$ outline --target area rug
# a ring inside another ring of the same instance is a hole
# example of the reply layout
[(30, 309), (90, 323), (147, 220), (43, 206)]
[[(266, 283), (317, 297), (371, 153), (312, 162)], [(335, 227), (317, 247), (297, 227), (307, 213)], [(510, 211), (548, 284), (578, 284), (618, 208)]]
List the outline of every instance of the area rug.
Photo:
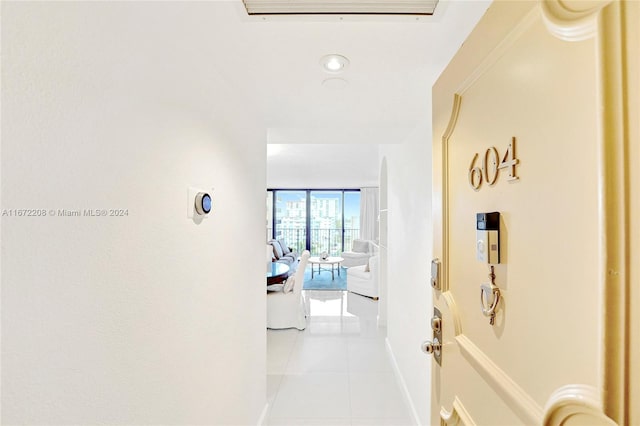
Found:
[(304, 283), (303, 290), (347, 290), (346, 279), (347, 272), (345, 268), (340, 267), (340, 275), (338, 275), (337, 268), (334, 273), (334, 279), (332, 280), (331, 270), (323, 269), (318, 273), (316, 268), (313, 279), (311, 277), (311, 267), (307, 266), (305, 270)]

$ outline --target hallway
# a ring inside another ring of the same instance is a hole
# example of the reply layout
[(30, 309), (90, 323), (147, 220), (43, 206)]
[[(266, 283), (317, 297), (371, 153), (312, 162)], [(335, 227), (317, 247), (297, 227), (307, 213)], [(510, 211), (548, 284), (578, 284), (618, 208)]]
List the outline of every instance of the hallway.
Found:
[(400, 426), (412, 424), (409, 408), (404, 400), (385, 346), (386, 330), (377, 326), (377, 302), (351, 293), (338, 291), (305, 291), (304, 296), (310, 316), (307, 320), (308, 326), (304, 331), (292, 330), (267, 330), (267, 394), (270, 410), (267, 416), (266, 425), (353, 425)]

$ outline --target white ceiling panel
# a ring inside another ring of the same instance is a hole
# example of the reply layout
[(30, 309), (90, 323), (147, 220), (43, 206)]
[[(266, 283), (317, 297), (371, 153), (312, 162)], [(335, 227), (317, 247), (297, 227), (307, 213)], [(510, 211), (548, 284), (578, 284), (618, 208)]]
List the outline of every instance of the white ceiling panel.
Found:
[(409, 14), (432, 15), (439, 0), (243, 0), (249, 14)]

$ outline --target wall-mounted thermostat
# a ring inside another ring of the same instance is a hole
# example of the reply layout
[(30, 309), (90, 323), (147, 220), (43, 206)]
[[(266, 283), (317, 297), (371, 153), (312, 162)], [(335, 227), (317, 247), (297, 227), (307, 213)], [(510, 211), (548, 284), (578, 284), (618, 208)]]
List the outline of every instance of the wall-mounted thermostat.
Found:
[(211, 210), (212, 206), (212, 202), (210, 194), (206, 192), (199, 192), (195, 198), (195, 209), (198, 214), (203, 215), (209, 214)]
[(500, 212), (492, 212), (490, 213), (477, 213), (476, 218), (476, 239), (477, 259), (483, 263), (494, 264), (500, 263), (500, 246), (499, 242), (500, 236), (499, 232), (500, 224)]
[(200, 220), (209, 216), (213, 209), (213, 188), (207, 189), (199, 187), (188, 187), (187, 212), (188, 218)]

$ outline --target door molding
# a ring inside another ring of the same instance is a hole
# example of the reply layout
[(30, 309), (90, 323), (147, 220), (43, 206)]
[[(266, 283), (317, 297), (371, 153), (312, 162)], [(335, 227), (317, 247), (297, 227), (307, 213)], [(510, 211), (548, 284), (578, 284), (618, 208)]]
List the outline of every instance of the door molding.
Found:
[(466, 358), (469, 363), (492, 388), (496, 393), (523, 422), (525, 424), (541, 424), (543, 416), (543, 410), (529, 395), (526, 391), (519, 386), (509, 375), (500, 368), (480, 349), (466, 336), (460, 335), (455, 337), (460, 349), (462, 356)]
[(579, 3), (574, 0), (565, 1), (557, 0), (544, 0), (540, 2), (543, 20), (549, 32), (558, 38), (565, 41), (581, 41), (596, 36), (598, 32), (598, 13), (613, 0), (595, 0)]
[(629, 276), (629, 237), (627, 232), (629, 227), (627, 207), (630, 203), (628, 176), (629, 172), (626, 154), (630, 142), (628, 134), (629, 123), (625, 121), (629, 106), (626, 91), (627, 80), (623, 47), (625, 32), (620, 1), (616, 1), (597, 11), (599, 28), (600, 82), (601, 105), (606, 105), (600, 117), (601, 134), (599, 156), (600, 163), (599, 178), (600, 198), (599, 202), (601, 247), (600, 260), (600, 280), (603, 293), (604, 313), (602, 356), (603, 384), (603, 407), (606, 414), (619, 424), (627, 424), (629, 419), (629, 408), (625, 401), (630, 386), (628, 382), (629, 362), (627, 356), (630, 345), (629, 335), (627, 331), (629, 314), (627, 298), (631, 287)]
[[(589, 37), (596, 37), (598, 43), (599, 87), (600, 105), (606, 105), (599, 117), (600, 121), (598, 186), (599, 190), (600, 281), (604, 311), (602, 334), (602, 352), (603, 390), (600, 396), (600, 409), (619, 424), (626, 424), (629, 420), (629, 409), (624, 401), (630, 387), (628, 382), (629, 368), (628, 351), (630, 347), (628, 297), (631, 287), (628, 255), (630, 248), (628, 207), (631, 201), (629, 191), (629, 165), (626, 159), (629, 143), (629, 123), (625, 121), (631, 101), (627, 98), (628, 82), (624, 44), (628, 31), (624, 26), (624, 2), (611, 0), (584, 2), (560, 0), (543, 0), (541, 4), (542, 15), (550, 33), (563, 40), (570, 41), (582, 40)], [(584, 401), (591, 401), (592, 393), (579, 385), (560, 391), (566, 407), (584, 407)], [(590, 412), (597, 409), (594, 404), (587, 406)], [(555, 413), (568, 411), (572, 416), (570, 409), (559, 410)], [(573, 405), (565, 402), (572, 399)]]
[(600, 392), (591, 386), (575, 384), (571, 384), (562, 387), (556, 390), (551, 396), (546, 404), (543, 424), (549, 426), (560, 426), (566, 424), (567, 420), (574, 416), (581, 415), (583, 420), (585, 416), (598, 420), (598, 424), (605, 426), (609, 425), (612, 426), (617, 425), (614, 421), (603, 415), (603, 407)]
[(448, 411), (442, 406), (440, 410), (441, 426), (455, 426), (459, 425), (470, 426), (475, 426), (476, 424), (473, 420), (470, 415), (467, 411), (458, 397), (455, 397), (452, 406), (452, 410)]
[(452, 111), (450, 117), (448, 125), (442, 137), (442, 200), (442, 214), (441, 218), (442, 222), (442, 273), (440, 290), (444, 293), (449, 291), (449, 267), (450, 263), (449, 240), (449, 154), (448, 150), (449, 144), (449, 140), (455, 130), (460, 110), (462, 99), (461, 94), (455, 93), (453, 99)]

